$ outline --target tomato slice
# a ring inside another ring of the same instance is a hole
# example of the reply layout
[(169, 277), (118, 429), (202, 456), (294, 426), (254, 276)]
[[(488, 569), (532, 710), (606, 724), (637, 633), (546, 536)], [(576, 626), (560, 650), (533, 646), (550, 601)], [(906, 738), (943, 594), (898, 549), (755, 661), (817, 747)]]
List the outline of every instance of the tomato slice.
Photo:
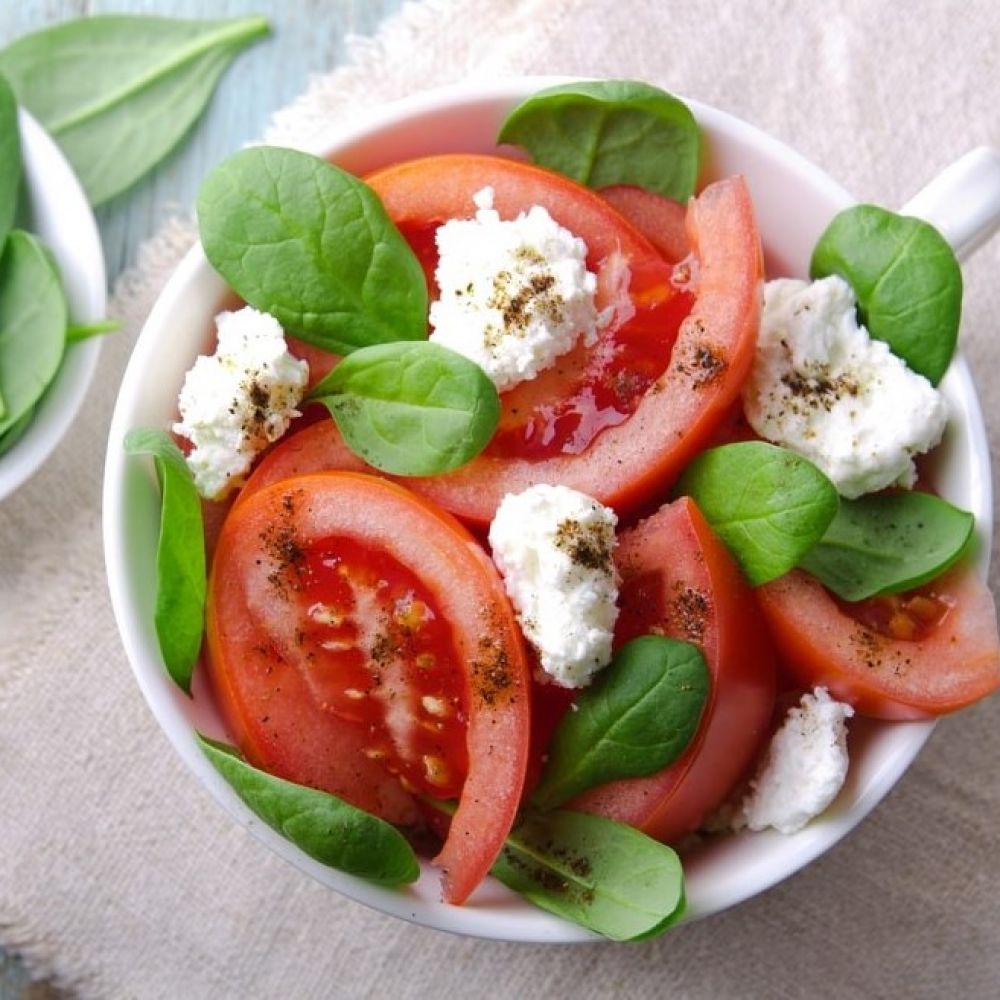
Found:
[(583, 794), (571, 806), (626, 822), (667, 843), (699, 827), (705, 816), (717, 807), (749, 769), (768, 733), (775, 700), (775, 662), (772, 646), (753, 597), (734, 561), (692, 501), (684, 496), (622, 533), (615, 558), (622, 578), (619, 618), (615, 635), (616, 646), (642, 634), (662, 634), (694, 643), (702, 649), (711, 675), (710, 693), (699, 728), (684, 755), (660, 772), (649, 777), (612, 782)]
[(991, 693), (1000, 686), (1000, 647), (995, 606), (990, 590), (968, 565), (960, 565), (898, 604), (896, 611), (884, 601), (847, 605), (837, 602), (815, 578), (797, 569), (755, 591), (785, 668), (805, 686), (826, 685), (833, 697), (848, 702), (864, 714), (883, 719), (926, 719), (956, 710)]
[(368, 180), (419, 255), (433, 253), (432, 231), (446, 219), (472, 216), (473, 194), (487, 186), (493, 187), (495, 208), (506, 218), (539, 203), (558, 221), (588, 243), (588, 264), (598, 272), (605, 301), (615, 304), (611, 354), (621, 358), (621, 367), (606, 368), (580, 348), (537, 378), (504, 394), (500, 432), (488, 451), (454, 473), (406, 482), (469, 522), (488, 524), (505, 492), (519, 492), (537, 482), (562, 483), (582, 491), (621, 511), (633, 510), (665, 489), (709, 438), (736, 398), (751, 363), (759, 320), (762, 271), (760, 247), (747, 185), (738, 177), (712, 184), (688, 205), (687, 226), (696, 264), (687, 271), (696, 297), (683, 320), (676, 273), (646, 239), (595, 193), (553, 173), (522, 163), (489, 156), (453, 155), (410, 161), (373, 174)]
[(406, 825), (417, 820), (415, 794), (460, 798), (449, 835), (435, 861), (444, 869), (444, 899), (460, 904), (486, 875), (513, 824), (525, 776), (530, 725), (530, 680), (523, 644), (499, 576), (482, 548), (457, 521), (425, 500), (384, 479), (352, 473), (330, 472), (293, 478), (255, 492), (234, 506), (219, 536), (210, 579), (207, 618), (209, 673), (221, 710), (238, 744), (252, 763), (289, 780), (327, 790), (390, 821)]
[(686, 226), (686, 210), (683, 204), (638, 187), (630, 185), (612, 185), (598, 190), (599, 195), (640, 232), (644, 235), (668, 262), (678, 263), (684, 260), (691, 251)]

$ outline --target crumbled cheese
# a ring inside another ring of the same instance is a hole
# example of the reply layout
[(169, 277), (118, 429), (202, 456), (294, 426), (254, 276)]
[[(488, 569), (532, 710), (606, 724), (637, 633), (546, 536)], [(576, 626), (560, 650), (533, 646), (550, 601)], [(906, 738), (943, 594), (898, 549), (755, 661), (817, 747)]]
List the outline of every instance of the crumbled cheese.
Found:
[(473, 219), (448, 221), (435, 232), (439, 258), (436, 275), (440, 296), (431, 306), (429, 320), (432, 331), (429, 339), (468, 357), (479, 365), (501, 391), (532, 378), (582, 341), (591, 346), (608, 317), (598, 314), (595, 304), (596, 276), (586, 270), (586, 243), (555, 222), (544, 207), (536, 206), (512, 220), (502, 220), (493, 206), (493, 190), (487, 187), (473, 196), (477, 209)]
[(236, 312), (222, 312), (216, 319), (218, 335), (215, 355), (199, 357), (187, 374), (178, 401), (181, 419), (172, 429), (194, 445), (187, 459), (200, 495), (210, 499), (220, 499), (241, 482), (257, 454), (286, 431), (306, 390), (309, 365), (288, 353), (283, 331), (276, 319), (247, 306)]
[(856, 304), (850, 286), (837, 275), (813, 283), (782, 278), (767, 283), (756, 359), (743, 396), (748, 422), (761, 437), (794, 450), (812, 461), (832, 480), (842, 496), (853, 498), (894, 484), (912, 487), (916, 474), (912, 456), (931, 450), (940, 440), (949, 416), (943, 396), (922, 376), (911, 371), (882, 341), (874, 340), (856, 318)]
[(854, 715), (852, 706), (832, 700), (824, 687), (803, 696), (798, 706), (791, 708), (782, 725), (773, 736), (760, 769), (750, 784), (750, 791), (742, 803), (734, 825), (761, 831), (770, 826), (785, 834), (796, 832), (825, 810), (842, 788), (848, 768), (846, 719)]
[(536, 647), (545, 677), (564, 687), (587, 686), (595, 673), (610, 662), (613, 629), (617, 616), (618, 577), (613, 558), (617, 517), (613, 511), (588, 496), (565, 486), (538, 484), (521, 493), (504, 496), (488, 533), (493, 555), (527, 639)]

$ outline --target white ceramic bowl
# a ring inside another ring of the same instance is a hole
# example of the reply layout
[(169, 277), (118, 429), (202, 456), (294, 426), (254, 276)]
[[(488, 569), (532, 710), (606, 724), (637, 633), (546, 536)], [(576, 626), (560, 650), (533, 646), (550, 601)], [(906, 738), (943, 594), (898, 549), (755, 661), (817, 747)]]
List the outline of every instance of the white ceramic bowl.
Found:
[[(113, 604), (128, 656), (146, 700), (179, 754), (217, 799), (241, 823), (275, 851), (332, 888), (383, 911), (436, 928), (497, 939), (544, 942), (591, 940), (591, 934), (530, 906), (495, 882), (482, 886), (464, 908), (440, 903), (438, 873), (427, 866), (417, 885), (404, 891), (386, 891), (317, 864), (257, 820), (241, 803), (201, 755), (192, 736), (196, 728), (222, 738), (225, 734), (204, 683), (198, 681), (191, 701), (170, 683), (161, 665), (152, 624), (154, 564), (158, 522), (158, 491), (142, 463), (125, 460), (121, 442), (129, 427), (167, 424), (184, 374), (204, 344), (211, 320), (228, 291), (195, 247), (169, 282), (140, 336), (123, 381), (110, 433), (104, 496), (105, 552)], [(777, 883), (832, 846), (870, 811), (902, 775), (931, 732), (932, 723), (878, 723), (858, 719), (851, 725), (852, 765), (845, 789), (825, 815), (794, 836), (741, 833), (692, 854), (687, 866), (688, 918), (705, 916), (739, 902)], [(741, 172), (749, 179), (772, 273), (804, 274), (815, 240), (833, 214), (854, 201), (846, 191), (795, 152), (735, 118), (692, 101), (690, 105), (707, 135), (711, 176)], [(393, 161), (438, 151), (492, 151), (498, 124), (514, 102), (555, 81), (535, 78), (434, 91), (371, 112), (362, 127), (332, 132), (314, 148), (360, 174)], [(936, 462), (940, 483), (950, 500), (976, 513), (981, 538), (984, 573), (991, 516), (989, 460), (981, 416), (967, 368), (959, 358), (942, 384), (955, 414)]]
[[(21, 110), (19, 116), (23, 163), (30, 213), (26, 225), (52, 251), (61, 271), (72, 321), (83, 325), (106, 318), (106, 277), (102, 246), (96, 222), (85, 195), (72, 170), (56, 144), (30, 115)], [(18, 442), (0, 457), (0, 500), (11, 493), (41, 466), (69, 428), (83, 400), (95, 372), (102, 338), (94, 337), (68, 347), (57, 374), (38, 405), (30, 425)]]

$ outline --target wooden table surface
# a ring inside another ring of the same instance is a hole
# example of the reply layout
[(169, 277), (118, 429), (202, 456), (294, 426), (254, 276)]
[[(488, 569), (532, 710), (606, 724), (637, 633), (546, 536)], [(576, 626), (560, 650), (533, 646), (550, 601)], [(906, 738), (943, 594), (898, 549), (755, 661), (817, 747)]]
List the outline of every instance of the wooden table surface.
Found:
[[(138, 248), (175, 211), (191, 205), (202, 176), (224, 156), (262, 134), (272, 113), (304, 91), (311, 75), (329, 70), (345, 60), (345, 37), (351, 33), (371, 34), (383, 18), (399, 9), (403, 0), (43, 0), (0, 1), (0, 46), (43, 27), (79, 16), (110, 13), (139, 13), (181, 17), (266, 16), (272, 25), (272, 36), (246, 49), (226, 72), (205, 115), (179, 149), (135, 187), (99, 209), (97, 215), (104, 246), (109, 284), (135, 259)], [(33, 984), (17, 956), (0, 950), (0, 1000), (54, 995), (42, 984)]]

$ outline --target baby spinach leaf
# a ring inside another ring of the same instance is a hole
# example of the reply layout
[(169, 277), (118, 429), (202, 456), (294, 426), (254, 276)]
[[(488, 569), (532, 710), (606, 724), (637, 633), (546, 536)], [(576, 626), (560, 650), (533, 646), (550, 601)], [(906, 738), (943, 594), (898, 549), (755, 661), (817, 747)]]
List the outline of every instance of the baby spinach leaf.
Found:
[(735, 557), (752, 585), (760, 585), (789, 571), (824, 534), (839, 508), (836, 488), (812, 463), (791, 451), (762, 442), (748, 441), (718, 447), (702, 453), (689, 465), (676, 490), (691, 497)]
[(497, 141), (515, 144), (526, 149), (537, 163), (594, 188), (617, 184), (633, 184), (682, 202), (694, 193), (700, 167), (700, 131), (692, 114), (683, 102), (656, 87), (633, 81), (597, 81), (566, 84), (542, 90), (512, 109), (502, 124)]
[(0, 421), (0, 435), (12, 428), (37, 402), (57, 372), (64, 352), (67, 309), (60, 277), (48, 253), (35, 237), (18, 229), (9, 234), (0, 257), (0, 396), (4, 404), (4, 414)]
[(25, 432), (30, 425), (35, 412), (33, 408), (29, 408), (13, 425), (9, 426), (7, 430), (0, 435), (0, 455), (2, 455), (13, 447), (23, 436)]
[(245, 804), (266, 823), (308, 855), (321, 863), (382, 885), (394, 886), (414, 882), (419, 876), (419, 865), (413, 850), (404, 837), (390, 824), (345, 802), (332, 794), (283, 780), (250, 766), (233, 748), (198, 735), (197, 739), (202, 752)]
[(839, 213), (820, 237), (812, 256), (811, 272), (814, 279), (837, 273), (850, 284), (858, 301), (860, 317), (873, 337), (884, 341), (912, 369), (937, 384), (949, 366), (958, 335), (962, 294), (962, 273), (952, 248), (934, 227), (921, 220), (900, 215), (872, 205), (856, 205)]
[(181, 451), (166, 432), (158, 429), (136, 428), (127, 433), (124, 442), (126, 453), (134, 455), (148, 454), (153, 457), (161, 492), (161, 520), (156, 562), (157, 579), (154, 624), (162, 656), (169, 675), (180, 688), (189, 694), (193, 669), (199, 655), (204, 627), (204, 611), (206, 592), (206, 565), (201, 504), (190, 472)]
[(401, 342), (364, 348), (341, 360), (311, 393), (310, 398), (326, 404), (348, 445), (372, 466), (396, 475), (432, 475), (456, 468), (478, 455), (492, 436), (499, 420), (500, 404), (495, 386), (478, 366), (461, 355), (427, 341), (416, 343)]
[(709, 674), (702, 653), (693, 644), (650, 634), (625, 643), (592, 688), (582, 691), (575, 704), (576, 710), (565, 714), (550, 744), (547, 764), (531, 802), (543, 811), (558, 806), (587, 789), (616, 779), (651, 775), (678, 757), (688, 745), (697, 728), (709, 691)]
[(341, 355), (372, 344), (427, 338), (427, 287), (418, 260), (370, 188), (352, 175), (312, 155), (272, 146), (244, 149), (223, 162), (203, 183), (197, 205), (202, 242), (209, 261), (247, 303), (276, 317), (286, 329), (308, 342)]
[(828, 588), (847, 601), (859, 601), (878, 594), (898, 593), (922, 585), (943, 572), (961, 557), (972, 535), (974, 527), (974, 516), (933, 495), (920, 492), (872, 495), (841, 503), (840, 509), (823, 537), (800, 561), (799, 566), (814, 575)]
[(120, 321), (114, 320), (104, 320), (86, 324), (70, 324), (66, 331), (66, 339), (68, 343), (73, 343), (120, 330), (121, 325)]
[(22, 171), (19, 127), (16, 101), (7, 81), (0, 75), (0, 250), (2, 250), (7, 235), (13, 226), (18, 207), (19, 190)]
[(245, 45), (269, 32), (268, 22), (258, 17), (220, 20), (183, 20), (149, 16), (107, 15), (71, 20), (18, 39), (0, 52), (0, 72), (5, 74), (20, 101), (61, 145), (93, 205), (101, 204), (131, 185), (160, 161), (180, 142), (204, 109), (221, 74)]
[(499, 880), (540, 907), (617, 941), (647, 938), (660, 933), (681, 917), (685, 906), (683, 873), (680, 860), (673, 850), (633, 828), (596, 815), (557, 810), (542, 814), (530, 814), (511, 832), (491, 873)]

